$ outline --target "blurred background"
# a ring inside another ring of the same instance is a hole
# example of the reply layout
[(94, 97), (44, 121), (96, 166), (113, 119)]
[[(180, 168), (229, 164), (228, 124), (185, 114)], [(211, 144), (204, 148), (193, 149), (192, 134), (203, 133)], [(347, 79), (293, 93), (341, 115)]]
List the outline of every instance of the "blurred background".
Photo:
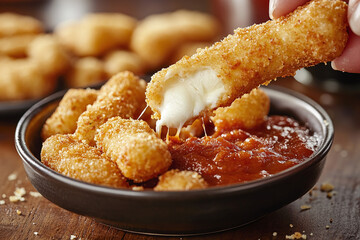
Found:
[[(0, 39), (0, 60), (8, 76), (16, 75), (17, 67), (22, 64), (29, 73), (23, 74), (25, 77), (35, 79), (46, 78), (47, 83), (56, 81), (51, 79), (62, 79), (66, 83), (61, 83), (60, 89), (64, 88), (89, 86), (106, 80), (117, 71), (129, 70), (139, 75), (145, 75), (149, 76), (156, 71), (173, 63), (185, 54), (190, 55), (195, 52), (197, 48), (207, 46), (229, 34), (237, 27), (246, 27), (256, 23), (261, 23), (269, 20), (268, 13), (268, 0), (179, 0), (154, 0), (150, 1), (144, 0), (59, 0), (0, 0), (0, 13), (15, 13), (32, 17), (40, 21), (43, 26), (44, 33), (53, 34), (59, 26), (69, 22), (79, 22), (91, 13), (120, 13), (125, 14), (137, 20), (138, 24), (149, 16), (176, 11), (182, 9), (208, 14), (216, 19), (220, 26), (216, 31), (216, 36), (192, 39), (188, 36), (186, 41), (196, 43), (191, 46), (183, 46), (185, 41), (177, 41), (166, 56), (167, 60), (159, 60), (156, 64), (142, 56), (142, 50), (129, 45), (97, 51), (96, 54), (80, 53), (75, 50), (72, 41), (82, 37), (76, 44), (83, 45), (87, 37), (86, 33), (80, 32), (85, 28), (80, 26), (60, 41), (61, 45), (66, 47), (67, 63), (59, 61), (59, 55), (53, 62), (60, 67), (49, 78), (49, 73), (44, 76), (34, 75), (34, 68), (22, 60), (10, 61), (2, 55), (1, 51), (8, 51), (7, 46), (16, 50), (21, 47), (11, 47), (12, 39)], [(331, 93), (343, 92), (357, 93), (360, 89), (360, 74), (344, 73), (332, 70), (329, 64), (320, 64), (314, 67), (299, 70), (294, 79), (303, 85), (319, 88)], [(34, 93), (0, 98), (0, 106), (5, 107), (2, 103), (15, 100), (39, 99), (59, 89), (57, 81), (56, 88), (47, 86), (38, 94)], [(25, 46), (22, 42), (25, 53), (21, 56), (30, 58), (34, 55), (41, 55), (49, 50), (42, 49), (40, 45), (36, 47)], [(10, 80), (0, 76), (0, 89), (17, 81), (20, 82), (24, 79)], [(93, 44), (101, 45), (102, 39), (95, 32)], [(54, 57), (55, 53), (48, 54), (46, 61), (50, 66), (49, 58)], [(174, 38), (162, 45), (168, 45), (178, 39)], [(20, 92), (19, 86), (14, 87), (13, 92)], [(5, 24), (5, 20), (0, 20), (0, 26)], [(42, 39), (42, 44), (45, 45), (46, 40)], [(153, 52), (152, 56), (159, 55)], [(147, 38), (152, 38), (148, 33)], [(44, 65), (39, 67), (44, 70)], [(0, 96), (4, 96), (0, 90)], [(48, 39), (46, 44), (50, 44)], [(51, 49), (55, 52), (59, 50)]]

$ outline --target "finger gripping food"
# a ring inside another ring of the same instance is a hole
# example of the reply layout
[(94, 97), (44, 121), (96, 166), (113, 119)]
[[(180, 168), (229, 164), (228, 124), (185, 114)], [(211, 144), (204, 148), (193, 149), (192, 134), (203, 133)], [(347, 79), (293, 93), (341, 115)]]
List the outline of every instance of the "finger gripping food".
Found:
[(340, 55), (347, 42), (347, 4), (340, 0), (314, 0), (284, 17), (261, 24), (242, 29), (236, 29), (233, 35), (228, 36), (220, 42), (216, 43), (211, 47), (200, 50), (191, 57), (184, 57), (175, 64), (154, 74), (146, 90), (147, 102), (155, 113), (153, 117), (157, 119), (158, 130), (164, 125), (174, 128), (179, 128), (193, 118), (217, 107), (230, 105), (235, 99), (257, 87), (261, 84), (265, 84), (278, 77), (294, 75), (295, 71), (301, 68), (329, 61)]
[(56, 171), (69, 177), (91, 183), (115, 187), (127, 187), (128, 185), (125, 178), (124, 178), (114, 162), (110, 161), (100, 150), (78, 141), (71, 135), (66, 135), (58, 134), (50, 137), (43, 143), (41, 154), (41, 161), (47, 166)]
[(171, 164), (171, 157), (166, 144), (162, 139), (158, 138), (155, 132), (151, 129), (147, 123), (141, 120), (123, 119), (119, 117), (115, 117), (110, 119), (100, 127), (96, 137), (95, 135), (96, 144), (112, 161), (116, 162), (124, 176), (136, 182), (143, 182), (152, 179), (165, 172)]
[(77, 128), (74, 135), (79, 139), (93, 146), (95, 145), (94, 138), (97, 129), (111, 117), (119, 116), (123, 118), (135, 118), (140, 114), (143, 109), (140, 109), (143, 105), (145, 93), (146, 82), (129, 72), (121, 72), (110, 79), (99, 91), (98, 97), (95, 102), (87, 107), (86, 111), (81, 114), (77, 122)]

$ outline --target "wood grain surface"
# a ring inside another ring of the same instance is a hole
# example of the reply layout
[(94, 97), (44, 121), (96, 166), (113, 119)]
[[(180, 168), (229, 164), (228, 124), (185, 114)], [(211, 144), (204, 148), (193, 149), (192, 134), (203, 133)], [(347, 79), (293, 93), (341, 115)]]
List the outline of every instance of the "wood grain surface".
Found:
[[(278, 80), (272, 84), (285, 86), (307, 95), (322, 105), (330, 115), (335, 125), (335, 139), (327, 159), (325, 167), (320, 179), (316, 185), (317, 189), (288, 205), (248, 225), (224, 232), (206, 235), (189, 237), (164, 237), (148, 236), (125, 232), (99, 223), (92, 219), (75, 214), (56, 206), (42, 197), (31, 196), (30, 192), (36, 192), (27, 178), (23, 168), (22, 162), (16, 151), (14, 144), (14, 133), (19, 116), (12, 117), (0, 116), (0, 198), (4, 204), (0, 205), (0, 239), (111, 239), (144, 239), (148, 240), (157, 239), (284, 239), (296, 232), (306, 235), (307, 239), (360, 239), (360, 96), (360, 92), (337, 94), (328, 93), (317, 88), (306, 86), (299, 83), (292, 78)], [(8, 198), (13, 195), (17, 187), (26, 189), (25, 201), (11, 202)], [(325, 182), (330, 182), (335, 188), (330, 199), (325, 192), (320, 191), (320, 185)], [(302, 205), (311, 205), (309, 210), (301, 210)]]

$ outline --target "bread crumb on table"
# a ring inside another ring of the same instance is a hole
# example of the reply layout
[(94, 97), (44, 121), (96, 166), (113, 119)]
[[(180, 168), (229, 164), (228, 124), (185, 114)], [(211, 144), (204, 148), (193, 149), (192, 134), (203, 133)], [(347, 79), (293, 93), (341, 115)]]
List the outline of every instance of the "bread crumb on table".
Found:
[(296, 232), (291, 235), (287, 235), (286, 234), (285, 239), (295, 240), (293, 239), (307, 239), (307, 236), (304, 234), (299, 233), (301, 232)]
[(0, 200), (0, 205), (4, 205), (5, 204), (5, 200)]
[(42, 196), (39, 192), (35, 192), (31, 191), (28, 193), (33, 197), (41, 197)]
[(302, 211), (303, 211), (307, 210), (311, 208), (311, 205), (302, 205), (300, 206), (301, 210)]
[(8, 181), (12, 181), (17, 179), (17, 173), (13, 173), (8, 176)]
[(9, 197), (10, 202), (26, 201), (25, 200), (25, 198), (23, 197), (26, 193), (25, 188), (21, 187), (21, 188), (16, 187), (16, 190), (14, 191), (14, 195)]
[(334, 190), (334, 186), (332, 184), (328, 183), (322, 183), (320, 187), (320, 190), (323, 192), (330, 192)]

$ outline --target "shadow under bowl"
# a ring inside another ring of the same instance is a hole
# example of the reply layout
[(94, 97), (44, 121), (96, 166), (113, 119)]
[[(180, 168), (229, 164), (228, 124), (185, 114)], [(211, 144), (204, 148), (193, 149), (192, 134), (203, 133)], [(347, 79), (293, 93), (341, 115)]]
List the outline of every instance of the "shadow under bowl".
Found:
[(126, 231), (158, 235), (194, 235), (221, 231), (237, 227), (251, 222), (294, 201), (303, 195), (315, 185), (320, 175), (324, 165), (326, 156), (332, 144), (334, 131), (331, 119), (328, 115), (317, 103), (302, 95), (283, 88), (264, 88), (271, 100), (270, 115), (279, 114), (293, 117), (306, 125), (321, 136), (321, 143), (312, 156), (302, 163), (281, 172), (265, 178), (245, 183), (204, 189), (200, 190), (182, 191), (156, 192), (150, 190), (138, 191), (111, 188), (82, 182), (59, 174), (41, 163), (40, 158), (41, 144), (40, 131), (45, 121), (51, 114), (57, 106), (65, 92), (59, 92), (39, 102), (28, 110), (22, 117), (18, 123), (15, 135), (16, 148), (23, 161), (25, 170), (33, 186), (46, 198), (55, 204), (72, 212), (93, 218), (100, 222)]

